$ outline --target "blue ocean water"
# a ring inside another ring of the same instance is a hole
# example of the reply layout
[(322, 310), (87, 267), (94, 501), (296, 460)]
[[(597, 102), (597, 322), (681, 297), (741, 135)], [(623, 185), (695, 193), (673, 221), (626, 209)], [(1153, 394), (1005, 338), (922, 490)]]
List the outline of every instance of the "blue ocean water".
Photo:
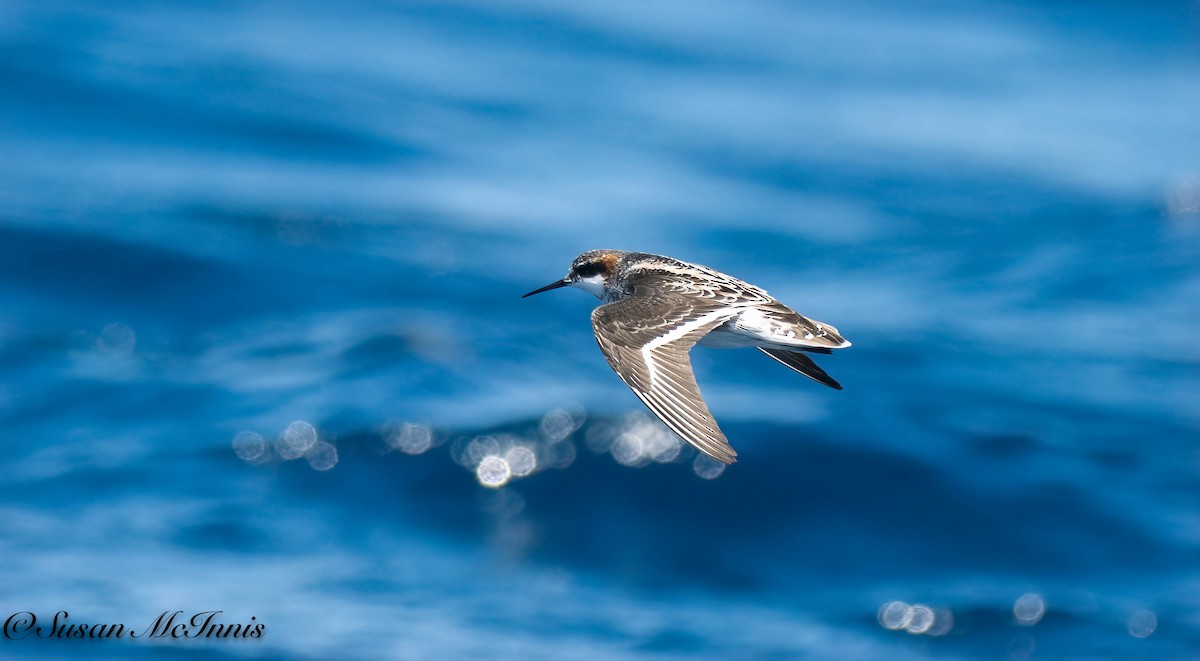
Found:
[[(1195, 3), (657, 3), (529, 2), (0, 3), (0, 551), (0, 618), (20, 613), (144, 629), (162, 612), (222, 610), (221, 622), (265, 624), (261, 640), (3, 640), (4, 658), (541, 658), (570, 659), (1193, 658), (1200, 653), (1200, 14)], [(802, 313), (837, 326), (855, 346), (817, 361), (846, 387), (828, 391), (753, 352), (697, 349), (692, 358), (707, 401), (741, 458), (722, 472), (654, 425), (599, 355), (587, 320), (595, 301), (576, 290), (518, 297), (561, 276), (576, 253), (602, 247), (664, 253), (756, 282)]]

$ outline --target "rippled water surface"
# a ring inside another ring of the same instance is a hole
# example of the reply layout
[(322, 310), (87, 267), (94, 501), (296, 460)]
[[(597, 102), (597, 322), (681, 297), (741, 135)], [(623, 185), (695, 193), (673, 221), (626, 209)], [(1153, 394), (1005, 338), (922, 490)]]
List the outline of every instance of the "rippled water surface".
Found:
[[(160, 612), (223, 610), (223, 622), (263, 622), (262, 640), (4, 641), (0, 656), (15, 657), (482, 658), (1186, 658), (1200, 651), (1200, 11), (1194, 3), (891, 3), (533, 2), (504, 3), (0, 3), (0, 497), (3, 611), (146, 628)], [(750, 351), (696, 349), (693, 362), (707, 400), (741, 458), (728, 469), (704, 459), (648, 418), (596, 349), (588, 318), (595, 301), (576, 290), (518, 297), (562, 275), (575, 253), (600, 246), (661, 253), (709, 265), (761, 285), (803, 313), (838, 326), (854, 348), (817, 359), (846, 389), (827, 390)]]

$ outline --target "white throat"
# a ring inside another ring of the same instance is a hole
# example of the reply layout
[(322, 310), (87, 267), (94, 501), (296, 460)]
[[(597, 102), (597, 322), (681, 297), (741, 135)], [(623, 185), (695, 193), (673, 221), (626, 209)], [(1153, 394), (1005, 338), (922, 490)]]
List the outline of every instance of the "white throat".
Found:
[(573, 282), (570, 286), (578, 288), (592, 294), (598, 298), (603, 299), (605, 292), (605, 278), (601, 275), (596, 275), (587, 278), (583, 278)]

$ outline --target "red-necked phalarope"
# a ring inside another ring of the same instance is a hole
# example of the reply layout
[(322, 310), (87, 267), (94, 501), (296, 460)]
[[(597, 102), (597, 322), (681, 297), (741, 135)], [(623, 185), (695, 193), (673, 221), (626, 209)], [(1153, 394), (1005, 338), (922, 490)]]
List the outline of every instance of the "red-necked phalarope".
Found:
[(840, 390), (841, 385), (815, 364), (804, 352), (827, 354), (852, 345), (833, 326), (801, 316), (757, 287), (710, 268), (659, 255), (611, 250), (593, 250), (577, 256), (565, 278), (529, 293), (523, 297), (566, 286), (577, 287), (595, 295), (603, 302), (591, 315), (598, 344), (613, 369), (654, 414), (681, 437), (712, 458), (727, 464), (735, 461), (736, 454), (717, 425), (702, 398), (687, 355), (694, 344), (721, 347), (755, 347), (778, 362), (822, 384)]

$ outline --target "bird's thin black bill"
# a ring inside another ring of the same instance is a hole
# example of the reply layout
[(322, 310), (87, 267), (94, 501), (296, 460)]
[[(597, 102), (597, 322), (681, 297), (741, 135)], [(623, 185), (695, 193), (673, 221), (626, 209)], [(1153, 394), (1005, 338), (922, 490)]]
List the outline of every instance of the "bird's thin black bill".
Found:
[(530, 292), (522, 296), (522, 299), (536, 294), (570, 285), (570, 280), (563, 279), (550, 284), (546, 286)]

